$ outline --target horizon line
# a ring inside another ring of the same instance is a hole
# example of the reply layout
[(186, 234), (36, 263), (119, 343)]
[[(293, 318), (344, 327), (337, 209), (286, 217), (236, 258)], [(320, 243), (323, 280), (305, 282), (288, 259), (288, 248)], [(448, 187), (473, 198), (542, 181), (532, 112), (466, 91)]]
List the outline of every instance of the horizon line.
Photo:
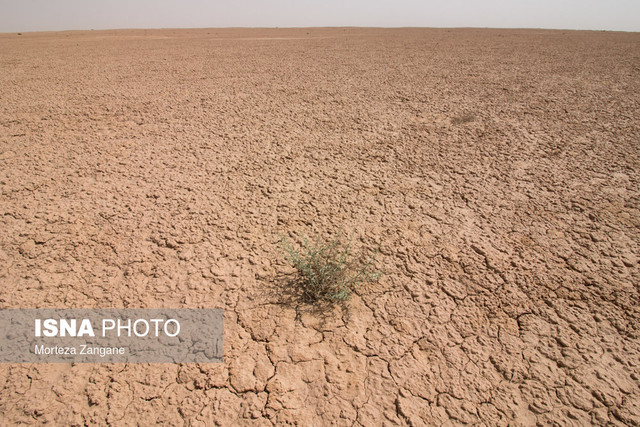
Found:
[(269, 30), (321, 29), (415, 29), (462, 30), (466, 29), (489, 30), (509, 30), (516, 31), (527, 30), (550, 31), (594, 32), (629, 33), (640, 33), (640, 31), (600, 29), (587, 29), (544, 27), (493, 27), (471, 26), (445, 26), (441, 27), (433, 26), (221, 26), (219, 27), (213, 26), (211, 27), (128, 27), (73, 29), (49, 30), (0, 31), (0, 35), (15, 34), (21, 35), (27, 33), (31, 34), (48, 33), (83, 32), (122, 31), (155, 31), (178, 30), (232, 30), (237, 29), (258, 30), (262, 29)]

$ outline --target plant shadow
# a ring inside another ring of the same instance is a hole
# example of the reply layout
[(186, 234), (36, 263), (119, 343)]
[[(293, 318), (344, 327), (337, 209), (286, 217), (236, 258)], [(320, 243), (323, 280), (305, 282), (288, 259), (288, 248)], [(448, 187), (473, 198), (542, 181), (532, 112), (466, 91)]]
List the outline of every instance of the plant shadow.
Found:
[(303, 314), (308, 313), (321, 318), (327, 318), (335, 315), (336, 308), (344, 309), (346, 306), (346, 301), (328, 301), (315, 299), (305, 292), (303, 281), (304, 279), (296, 272), (290, 272), (288, 273), (279, 273), (267, 278), (266, 282), (268, 283), (267, 292), (269, 299), (273, 303), (286, 307), (295, 309), (297, 320)]

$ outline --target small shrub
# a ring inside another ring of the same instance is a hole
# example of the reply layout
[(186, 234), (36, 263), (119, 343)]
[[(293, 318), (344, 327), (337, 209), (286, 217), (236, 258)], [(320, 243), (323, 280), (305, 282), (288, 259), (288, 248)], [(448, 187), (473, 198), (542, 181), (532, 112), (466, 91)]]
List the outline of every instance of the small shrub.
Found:
[(361, 284), (377, 281), (382, 274), (374, 268), (375, 254), (369, 255), (363, 251), (357, 254), (352, 253), (350, 241), (346, 243), (340, 235), (327, 242), (316, 239), (312, 243), (305, 237), (299, 247), (292, 246), (287, 239), (282, 238), (281, 245), (285, 253), (285, 259), (297, 270), (298, 278), (294, 284), (304, 302), (343, 302), (349, 299), (355, 288)]

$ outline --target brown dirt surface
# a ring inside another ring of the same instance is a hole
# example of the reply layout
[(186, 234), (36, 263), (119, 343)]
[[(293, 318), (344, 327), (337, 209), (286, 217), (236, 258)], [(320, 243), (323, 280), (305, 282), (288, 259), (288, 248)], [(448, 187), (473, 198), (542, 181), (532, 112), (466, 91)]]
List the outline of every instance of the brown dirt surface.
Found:
[[(379, 29), (328, 29), (102, 31), (0, 34), (0, 302), (3, 308), (153, 308), (220, 307), (225, 309), (225, 363), (206, 365), (95, 364), (1, 365), (0, 424), (121, 425), (413, 425), (478, 423), (486, 425), (640, 425), (640, 181), (640, 33), (513, 30)], [(362, 287), (347, 305), (322, 314), (282, 297), (283, 275), (290, 272), (278, 249), (279, 236), (323, 235), (341, 229), (354, 234), (357, 246), (380, 249), (377, 265), (386, 272), (380, 282)]]

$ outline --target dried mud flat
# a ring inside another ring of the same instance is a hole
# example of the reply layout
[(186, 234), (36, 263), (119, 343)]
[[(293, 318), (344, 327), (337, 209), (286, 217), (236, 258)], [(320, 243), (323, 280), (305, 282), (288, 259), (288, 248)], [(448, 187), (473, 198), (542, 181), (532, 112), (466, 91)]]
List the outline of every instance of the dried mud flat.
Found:
[[(640, 34), (620, 33), (502, 30), (255, 29), (74, 32), (0, 35), (0, 303), (2, 307), (147, 308), (220, 307), (225, 309), (225, 363), (214, 365), (0, 365), (0, 420), (1, 424), (140, 425), (447, 425), (465, 423), (492, 425), (640, 425), (639, 257), (640, 253)], [(280, 234), (327, 233), (341, 228), (354, 233), (360, 246), (380, 247), (379, 266), (387, 272), (379, 283), (362, 288), (346, 307), (322, 316), (283, 298), (277, 287), (288, 270), (276, 246)]]

